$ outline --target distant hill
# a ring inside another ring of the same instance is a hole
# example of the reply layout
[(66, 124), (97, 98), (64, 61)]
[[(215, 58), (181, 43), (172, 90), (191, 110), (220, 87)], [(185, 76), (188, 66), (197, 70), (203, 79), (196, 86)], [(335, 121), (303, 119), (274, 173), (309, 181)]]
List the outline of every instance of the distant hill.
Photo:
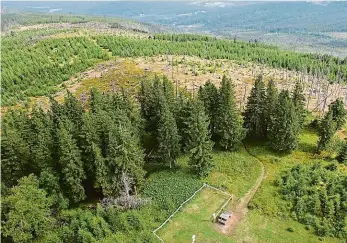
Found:
[(287, 49), (310, 52), (318, 52), (342, 56), (347, 56), (347, 2), (245, 2), (211, 1), (186, 2), (174, 1), (157, 2), (145, 1), (115, 1), (111, 2), (3, 2), (4, 9), (16, 9), (51, 14), (67, 13), (104, 16), (115, 16), (134, 19), (144, 23), (154, 23), (168, 26), (183, 32), (195, 32), (215, 35), (246, 40), (257, 40), (263, 42), (275, 44)]

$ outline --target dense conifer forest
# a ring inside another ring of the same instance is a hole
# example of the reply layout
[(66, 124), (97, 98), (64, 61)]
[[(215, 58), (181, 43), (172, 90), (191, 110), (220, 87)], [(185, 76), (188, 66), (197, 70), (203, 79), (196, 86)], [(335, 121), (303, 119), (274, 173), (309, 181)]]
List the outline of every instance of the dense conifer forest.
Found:
[[(197, 97), (184, 92), (175, 93), (174, 85), (165, 77), (143, 82), (136, 96), (123, 92), (102, 94), (95, 90), (91, 90), (89, 103), (84, 107), (69, 93), (62, 105), (51, 99), (51, 108), (47, 113), (38, 107), (30, 113), (16, 109), (7, 113), (3, 119), (1, 151), (2, 155), (3, 235), (4, 242), (95, 242), (125, 242), (125, 235), (135, 230), (141, 233), (127, 237), (129, 242), (141, 241), (154, 242), (150, 230), (154, 218), (165, 216), (188, 195), (190, 191), (200, 185), (198, 178), (205, 178), (216, 164), (213, 160), (212, 151), (238, 151), (245, 137), (259, 137), (268, 142), (269, 148), (276, 151), (289, 152), (297, 148), (304, 112), (300, 82), (291, 94), (286, 89), (278, 93), (272, 81), (266, 86), (261, 76), (254, 84), (243, 119), (236, 106), (232, 81), (224, 75), (219, 88), (208, 82), (199, 89)], [(325, 168), (317, 166), (312, 168), (300, 167), (294, 168), (277, 181), (285, 198), (293, 202), (293, 217), (303, 223), (314, 227), (316, 234), (324, 236), (346, 237), (345, 221), (339, 219), (346, 218), (346, 176), (334, 172), (335, 164)], [(188, 155), (191, 179), (185, 178), (177, 184), (187, 188), (187, 192), (180, 193), (178, 198), (172, 201), (170, 191), (160, 192), (160, 180), (170, 180), (163, 175), (151, 184), (145, 183), (145, 175), (154, 168), (165, 168), (173, 172), (177, 166), (177, 159), (184, 154)], [(320, 153), (336, 131), (338, 123), (345, 121), (346, 112), (338, 99), (318, 124), (321, 135), (317, 149)], [(75, 207), (99, 199), (94, 210)], [(135, 210), (141, 208), (148, 213), (156, 211), (149, 220), (146, 215)], [(345, 162), (345, 145), (337, 159)], [(299, 195), (310, 195), (313, 190), (318, 199), (306, 198)], [(307, 178), (304, 183), (300, 178)], [(324, 188), (324, 184), (332, 185)], [(307, 174), (314, 173), (315, 177)]]

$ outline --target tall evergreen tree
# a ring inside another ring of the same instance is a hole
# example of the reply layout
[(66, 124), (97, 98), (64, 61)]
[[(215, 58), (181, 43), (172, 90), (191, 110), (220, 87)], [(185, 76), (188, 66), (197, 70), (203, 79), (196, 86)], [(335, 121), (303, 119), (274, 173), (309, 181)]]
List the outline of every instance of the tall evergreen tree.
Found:
[(266, 113), (266, 109), (265, 104), (266, 100), (265, 85), (262, 76), (259, 76), (255, 81), (254, 85), (248, 98), (246, 109), (244, 113), (244, 126), (247, 130), (247, 136), (266, 137), (266, 118), (265, 120)]
[(241, 116), (237, 110), (235, 101), (234, 90), (231, 80), (226, 78), (226, 76), (223, 76), (221, 86), (219, 90), (219, 94), (218, 105), (216, 113), (216, 118), (215, 129), (217, 137), (217, 142), (220, 147), (225, 150), (231, 151), (235, 150), (237, 145), (244, 137), (244, 133)]
[(191, 129), (190, 125), (192, 121), (192, 115), (194, 111), (194, 106), (192, 100), (190, 99), (185, 100), (182, 96), (179, 99), (179, 109), (176, 117), (178, 132), (179, 132), (181, 148), (183, 152), (187, 152), (192, 148), (191, 143), (192, 141), (189, 139), (187, 139), (191, 130), (189, 129)]
[(29, 140), (31, 155), (31, 163), (34, 165), (37, 172), (46, 169), (54, 167), (52, 155), (53, 147), (53, 123), (49, 115), (40, 108), (34, 108), (31, 115), (30, 124), (30, 135), (31, 139)]
[(12, 110), (7, 113), (4, 117), (2, 121), (1, 142), (1, 170), (2, 180), (7, 186), (11, 186), (15, 184), (17, 180), (24, 176), (34, 172), (34, 168), (30, 162), (30, 147), (28, 142), (30, 137), (30, 125), (27, 113), (23, 112), (19, 110)]
[(337, 127), (337, 129), (341, 129), (344, 124), (345, 124), (346, 120), (347, 111), (344, 108), (344, 104), (342, 99), (339, 98), (334, 101), (334, 102), (330, 104), (329, 109), (332, 113), (333, 119), (336, 123)]
[(176, 108), (176, 104), (175, 89), (173, 83), (165, 76), (163, 76), (162, 87), (163, 85), (163, 92), (168, 104), (170, 108), (170, 111), (175, 115), (177, 107)]
[(28, 145), (25, 140), (24, 141), (18, 132), (12, 129), (11, 130), (3, 131), (1, 138), (1, 170), (2, 180), (7, 186), (11, 186), (15, 184), (17, 180), (24, 176), (29, 174), (31, 171), (29, 163), (30, 159), (30, 149)]
[(90, 93), (91, 98), (90, 101), (90, 109), (92, 113), (95, 113), (99, 111), (104, 110), (104, 100), (103, 96), (97, 89), (93, 88)]
[(157, 142), (156, 140), (158, 127), (160, 116), (160, 100), (163, 95), (163, 90), (158, 77), (156, 76), (152, 83), (148, 81), (142, 81), (140, 90), (139, 94), (139, 98), (142, 116), (145, 120), (145, 132), (143, 140), (143, 143), (147, 149), (152, 150), (156, 146)]
[(300, 82), (296, 82), (294, 89), (292, 93), (292, 97), (294, 105), (296, 109), (296, 112), (298, 116), (298, 119), (300, 127), (302, 127), (305, 120), (306, 115), (305, 104), (305, 97), (303, 91), (302, 84), (301, 86)]
[(65, 98), (63, 108), (65, 115), (70, 121), (74, 123), (76, 129), (79, 130), (82, 124), (82, 121), (83, 109), (80, 103), (70, 92), (68, 92), (66, 97)]
[(164, 97), (161, 95), (159, 107), (160, 111), (160, 116), (157, 134), (158, 132), (158, 146), (157, 153), (161, 161), (169, 164), (170, 168), (175, 164), (176, 158), (178, 156), (180, 148), (179, 143), (179, 138), (178, 131), (175, 119), (168, 106)]
[(61, 168), (62, 179), (64, 186), (64, 190), (69, 198), (74, 202), (78, 202), (85, 199), (85, 192), (83, 187), (82, 182), (86, 177), (83, 167), (83, 163), (81, 159), (81, 152), (77, 146), (76, 141), (69, 132), (64, 126), (65, 125), (61, 125), (58, 131), (58, 135), (59, 141), (58, 140), (59, 148), (59, 164)]
[(290, 97), (288, 90), (283, 90), (279, 95), (279, 99), (275, 111), (274, 116), (271, 123), (269, 131), (269, 140), (271, 148), (277, 151), (282, 151), (286, 152), (294, 150), (298, 146), (299, 124), (298, 119), (293, 101)]
[[(144, 155), (139, 143), (139, 139), (134, 134), (130, 122), (120, 122), (113, 125), (111, 128), (108, 139), (107, 158), (107, 176), (101, 182), (104, 195), (113, 196), (118, 194), (124, 191), (124, 184), (122, 182), (122, 178), (125, 174), (131, 182), (131, 187), (143, 182), (144, 172), (142, 168), (144, 161)], [(128, 190), (125, 191), (128, 195)]]
[(272, 79), (268, 82), (266, 91), (265, 108), (265, 115), (267, 131), (265, 132), (267, 133), (273, 118), (275, 114), (275, 110), (277, 105), (278, 99), (278, 91), (275, 83)]
[(331, 111), (329, 111), (324, 117), (321, 121), (319, 127), (319, 137), (317, 149), (317, 152), (324, 150), (331, 140), (334, 135), (336, 131), (337, 126), (336, 123), (333, 118), (333, 112)]
[(89, 181), (96, 187), (100, 187), (100, 180), (106, 173), (104, 158), (102, 156), (100, 145), (101, 145), (101, 141), (99, 136), (100, 128), (98, 123), (100, 112), (94, 113), (89, 112), (83, 114), (83, 122), (80, 133), (80, 139), (81, 156), (86, 174)]
[(189, 120), (187, 120), (188, 125), (189, 129), (190, 127), (188, 136), (184, 138), (190, 141), (190, 153), (191, 153), (190, 157), (189, 164), (197, 174), (199, 177), (203, 177), (207, 176), (213, 166), (212, 161), (212, 157), (211, 153), (213, 145), (210, 139), (208, 128), (208, 118), (204, 111), (204, 107), (200, 101), (194, 101), (192, 113)]
[(144, 121), (142, 117), (141, 116), (141, 109), (135, 99), (129, 94), (124, 90), (123, 89), (121, 94), (116, 93), (114, 94), (113, 95), (114, 108), (117, 110), (124, 110), (127, 116), (130, 121), (133, 128), (136, 129), (136, 133), (140, 136), (142, 135), (144, 127)]
[(207, 81), (204, 85), (199, 87), (198, 95), (199, 99), (203, 102), (207, 116), (208, 116), (210, 121), (209, 129), (213, 140), (216, 141), (216, 133), (215, 129), (216, 125), (216, 117), (218, 105), (218, 90), (216, 86), (210, 81)]

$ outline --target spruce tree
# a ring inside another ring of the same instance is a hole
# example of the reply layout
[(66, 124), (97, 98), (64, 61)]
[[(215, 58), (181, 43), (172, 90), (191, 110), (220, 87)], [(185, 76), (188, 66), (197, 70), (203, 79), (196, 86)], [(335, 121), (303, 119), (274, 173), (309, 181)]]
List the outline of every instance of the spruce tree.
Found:
[(190, 147), (191, 145), (190, 153), (191, 153), (190, 157), (189, 164), (195, 172), (199, 177), (203, 177), (207, 176), (213, 166), (212, 161), (212, 154), (211, 156), (212, 146), (208, 129), (208, 118), (204, 111), (204, 107), (200, 101), (194, 101), (193, 107), (194, 107), (193, 111), (191, 115), (191, 119), (187, 120), (189, 129), (189, 133), (186, 139), (190, 141)]
[(36, 171), (38, 172), (44, 169), (53, 168), (54, 165), (52, 156), (53, 146), (53, 138), (52, 134), (53, 128), (53, 123), (49, 115), (40, 108), (35, 107), (32, 112), (30, 122), (30, 129), (31, 127), (30, 135), (31, 139), (29, 140), (31, 155), (31, 162), (35, 167)]
[(226, 76), (223, 76), (221, 86), (219, 90), (218, 97), (218, 105), (216, 113), (216, 117), (215, 130), (217, 137), (217, 142), (220, 147), (225, 150), (230, 151), (234, 151), (238, 145), (244, 137), (244, 131), (241, 117), (236, 107), (234, 92), (234, 88), (231, 80), (226, 78)]
[(10, 129), (12, 130), (3, 131), (1, 138), (1, 171), (2, 181), (8, 186), (15, 185), (16, 181), (22, 177), (29, 174), (31, 171), (29, 163), (30, 153), (30, 149), (28, 145), (25, 140), (21, 137), (17, 130)]
[(178, 131), (175, 119), (168, 106), (164, 97), (161, 95), (159, 106), (160, 112), (160, 116), (157, 133), (158, 145), (157, 153), (160, 159), (164, 163), (168, 163), (171, 168), (175, 163), (177, 155), (178, 156), (180, 148), (179, 143), (179, 138)]
[(331, 140), (334, 135), (336, 131), (337, 126), (336, 123), (333, 118), (333, 112), (331, 111), (329, 111), (324, 117), (321, 121), (319, 127), (319, 137), (317, 149), (317, 152), (322, 152), (320, 151), (324, 150)]
[(250, 138), (252, 136), (259, 137), (266, 137), (266, 119), (265, 121), (266, 111), (265, 102), (266, 100), (265, 85), (261, 76), (259, 76), (255, 81), (254, 85), (248, 98), (246, 109), (244, 113), (244, 126), (247, 130), (247, 134)]
[(210, 133), (212, 137), (212, 140), (216, 141), (216, 133), (215, 129), (216, 125), (216, 117), (218, 105), (219, 96), (218, 94), (218, 90), (214, 84), (210, 82), (212, 81), (207, 81), (204, 85), (199, 87), (198, 95), (199, 99), (203, 102), (205, 108), (205, 112), (206, 114), (209, 118), (210, 123), (209, 127)]
[(97, 113), (99, 111), (103, 110), (104, 106), (104, 102), (103, 97), (97, 89), (93, 88), (90, 92), (91, 99), (90, 100), (90, 109), (92, 113)]
[(27, 113), (17, 110), (19, 109), (10, 111), (4, 116), (2, 121), (1, 142), (1, 170), (2, 180), (7, 186), (11, 186), (15, 184), (17, 180), (24, 176), (34, 172), (33, 166), (30, 162), (30, 147), (28, 141), (30, 141), (30, 123), (28, 118)]
[(305, 97), (303, 93), (303, 89), (301, 84), (299, 83), (301, 82), (296, 82), (294, 89), (292, 93), (292, 97), (294, 105), (296, 109), (296, 112), (297, 114), (300, 127), (302, 127), (305, 120), (306, 115), (305, 104)]
[(63, 124), (61, 124), (58, 131), (58, 135), (59, 141), (58, 140), (59, 148), (58, 152), (59, 158), (59, 164), (61, 168), (62, 179), (64, 186), (65, 191), (67, 195), (73, 202), (77, 202), (81, 201), (85, 199), (85, 192), (83, 187), (82, 182), (86, 177), (83, 167), (83, 163), (81, 159), (81, 153), (77, 145), (76, 140), (72, 137), (71, 133), (67, 130)]
[(145, 120), (145, 128), (146, 132), (151, 134), (155, 136), (155, 132), (156, 132), (158, 128), (158, 124), (160, 117), (160, 111), (159, 109), (161, 96), (164, 96), (163, 91), (159, 78), (156, 76), (152, 83), (148, 81), (142, 81), (140, 90), (139, 94), (139, 98), (142, 116)]
[(265, 115), (267, 131), (266, 132), (268, 135), (268, 130), (270, 126), (272, 120), (274, 116), (276, 107), (278, 100), (278, 91), (275, 83), (272, 79), (268, 82), (266, 91), (265, 108)]
[(121, 94), (117, 93), (113, 94), (113, 101), (115, 110), (123, 110), (126, 114), (131, 123), (132, 127), (136, 130), (136, 133), (140, 136), (142, 135), (144, 127), (144, 121), (142, 117), (141, 116), (141, 109), (138, 103), (131, 95), (124, 90), (123, 89)]
[(334, 102), (330, 104), (329, 109), (332, 113), (333, 119), (336, 123), (337, 127), (337, 129), (341, 129), (344, 124), (345, 124), (346, 120), (347, 111), (344, 108), (344, 104), (342, 100), (342, 99), (339, 98), (334, 101)]
[(346, 164), (347, 166), (347, 142), (344, 142), (344, 144), (339, 153), (336, 159), (341, 163)]
[(65, 96), (64, 102), (63, 109), (66, 117), (75, 125), (75, 129), (78, 130), (79, 130), (82, 124), (82, 121), (83, 109), (80, 103), (70, 92), (68, 92), (66, 98)]
[(175, 91), (173, 83), (165, 76), (163, 76), (162, 87), (163, 85), (163, 92), (169, 106), (170, 107), (170, 111), (175, 115), (176, 111), (176, 104)]
[(299, 124), (298, 119), (293, 101), (290, 97), (288, 90), (283, 90), (279, 95), (278, 103), (277, 103), (274, 115), (270, 125), (269, 134), (269, 139), (270, 145), (273, 150), (278, 151), (288, 152), (293, 150), (298, 146)]
[(105, 164), (104, 159), (102, 156), (101, 150), (99, 146), (101, 144), (101, 140), (99, 136), (100, 129), (99, 125), (97, 121), (99, 120), (100, 116), (99, 117), (100, 111), (96, 114), (89, 112), (83, 114), (83, 122), (80, 133), (80, 139), (81, 156), (83, 163), (83, 167), (87, 175), (89, 182), (90, 180), (95, 187), (100, 187), (100, 180), (105, 173), (102, 173), (102, 171), (105, 171)]
[(192, 118), (192, 115), (194, 111), (194, 107), (193, 102), (191, 99), (186, 100), (182, 97), (180, 97), (179, 100), (179, 109), (176, 118), (179, 135), (181, 139), (180, 142), (181, 148), (183, 152), (187, 152), (192, 148), (190, 139), (187, 139), (189, 135), (190, 131), (190, 126)]
[(129, 185), (133, 190), (133, 186), (140, 184), (143, 180), (144, 174), (144, 170), (142, 169), (144, 161), (144, 155), (139, 143), (139, 139), (133, 129), (129, 120), (128, 121), (125, 112), (118, 114), (117, 122), (111, 126), (108, 138), (107, 153), (106, 159), (108, 167), (106, 173), (100, 180), (103, 190), (104, 195), (110, 196), (114, 196), (122, 192), (129, 194), (129, 190), (125, 190), (123, 180), (125, 175), (129, 180)]

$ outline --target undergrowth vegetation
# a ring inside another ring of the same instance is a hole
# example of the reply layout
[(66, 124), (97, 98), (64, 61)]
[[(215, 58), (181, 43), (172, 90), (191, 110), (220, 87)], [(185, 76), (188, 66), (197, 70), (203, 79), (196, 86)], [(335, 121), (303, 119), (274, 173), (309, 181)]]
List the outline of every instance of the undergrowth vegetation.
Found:
[(317, 235), (322, 236), (336, 236), (342, 238), (347, 237), (346, 224), (345, 220), (347, 209), (347, 177), (337, 172), (336, 165), (332, 164), (324, 167), (319, 163), (312, 166), (297, 165), (276, 180), (276, 184), (281, 188), (281, 193), (284, 199), (291, 202), (291, 206), (292, 216), (304, 224), (313, 227)]

